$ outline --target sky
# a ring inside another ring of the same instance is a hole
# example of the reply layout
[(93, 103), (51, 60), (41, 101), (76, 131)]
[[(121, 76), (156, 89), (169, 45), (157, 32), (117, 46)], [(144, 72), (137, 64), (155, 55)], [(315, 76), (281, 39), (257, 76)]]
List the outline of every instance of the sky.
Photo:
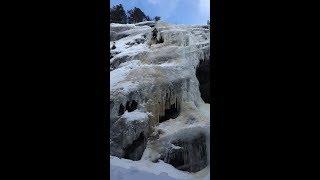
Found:
[(112, 5), (122, 4), (126, 12), (134, 7), (138, 7), (147, 15), (152, 18), (156, 16), (160, 16), (162, 21), (175, 24), (179, 24), (198, 25), (206, 24), (210, 17), (210, 0), (110, 0), (110, 7), (114, 6)]

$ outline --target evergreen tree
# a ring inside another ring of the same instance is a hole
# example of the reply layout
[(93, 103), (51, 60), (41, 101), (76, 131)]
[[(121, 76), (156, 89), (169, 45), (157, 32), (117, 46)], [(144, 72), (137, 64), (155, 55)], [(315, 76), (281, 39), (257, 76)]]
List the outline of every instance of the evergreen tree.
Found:
[(147, 17), (142, 10), (140, 8), (134, 7), (134, 8), (128, 11), (128, 22), (131, 23), (136, 23), (144, 21), (150, 19), (148, 15)]
[(148, 16), (146, 16), (146, 21), (151, 21), (151, 18)]
[(158, 21), (162, 18), (158, 16), (157, 16), (153, 19), (156, 21)]
[(118, 4), (120, 5), (113, 6), (110, 10), (110, 22), (113, 23), (119, 23), (123, 24), (127, 23), (127, 16), (123, 7), (122, 4)]

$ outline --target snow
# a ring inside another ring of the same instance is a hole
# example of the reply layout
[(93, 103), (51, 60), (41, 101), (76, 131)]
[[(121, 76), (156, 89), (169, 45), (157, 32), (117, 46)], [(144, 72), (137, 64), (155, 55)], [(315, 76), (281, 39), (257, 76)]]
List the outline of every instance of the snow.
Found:
[(110, 87), (112, 88), (116, 87), (118, 83), (124, 80), (125, 80), (125, 79), (128, 74), (130, 70), (130, 67), (129, 67), (126, 66), (122, 67), (110, 72), (110, 77), (111, 75), (110, 82)]
[(124, 24), (114, 23), (110, 23), (110, 26), (113, 27), (135, 27), (135, 25), (133, 24)]
[(171, 147), (174, 149), (181, 149), (181, 147), (179, 146), (173, 145), (175, 144), (171, 144)]
[(175, 180), (174, 178), (170, 177), (166, 174), (163, 174), (157, 175), (143, 171), (136, 170), (135, 168), (128, 169), (120, 167), (111, 167), (110, 171), (111, 173), (110, 179), (113, 180), (153, 180)]
[(121, 116), (125, 118), (126, 118), (127, 121), (133, 121), (138, 120), (142, 121), (147, 119), (148, 118), (148, 114), (150, 113), (146, 113), (139, 111), (137, 108), (136, 110), (131, 112), (125, 111), (125, 113)]
[(161, 160), (157, 163), (152, 162), (143, 160), (137, 161), (133, 161), (125, 159), (120, 159), (114, 156), (110, 156), (110, 179), (113, 180), (200, 180), (204, 179), (205, 180), (210, 179), (209, 169), (207, 168), (197, 173), (190, 173), (182, 171), (175, 169), (172, 165), (165, 163)]
[[(147, 51), (148, 50), (148, 46), (145, 44), (138, 44), (130, 47), (127, 43), (132, 42), (136, 39), (142, 38), (142, 34), (137, 34), (139, 35), (130, 36), (123, 38), (117, 41), (115, 41), (115, 45), (116, 47), (115, 51), (119, 52), (121, 53), (113, 57), (117, 57), (118, 57), (127, 55), (132, 56), (138, 53), (143, 51)], [(114, 43), (110, 42), (110, 48), (114, 45), (112, 44)], [(111, 58), (113, 59), (115, 58)]]
[(126, 79), (131, 70), (141, 66), (141, 64), (139, 60), (136, 60), (131, 62), (127, 62), (127, 64), (123, 64), (122, 66), (110, 72), (110, 86), (111, 90), (116, 89), (122, 89), (122, 91), (127, 92), (128, 92), (137, 87), (137, 84), (133, 82), (129, 81)]
[(134, 25), (139, 26), (150, 25), (154, 25), (155, 23), (155, 21), (145, 21), (137, 23)]

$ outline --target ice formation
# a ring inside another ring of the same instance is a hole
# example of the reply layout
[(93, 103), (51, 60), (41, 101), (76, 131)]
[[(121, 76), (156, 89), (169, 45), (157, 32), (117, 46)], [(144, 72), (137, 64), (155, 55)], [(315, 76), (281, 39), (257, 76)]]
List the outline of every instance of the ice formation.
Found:
[[(123, 160), (132, 164), (146, 163), (153, 167), (163, 165), (175, 169), (170, 171), (179, 172), (180, 176), (171, 175), (167, 172), (168, 168), (164, 168), (162, 172), (167, 173), (168, 179), (179, 179), (208, 178), (210, 166), (209, 132), (210, 120), (210, 93), (209, 67), (210, 61), (210, 35), (209, 26), (174, 25), (161, 22), (149, 21), (135, 24), (110, 24), (110, 35), (111, 39), (110, 46), (111, 51), (110, 56), (110, 152), (111, 162)], [(155, 27), (158, 32), (155, 38), (152, 32)], [(111, 168), (117, 169), (115, 164), (111, 164)], [(114, 42), (116, 48), (111, 48)]]

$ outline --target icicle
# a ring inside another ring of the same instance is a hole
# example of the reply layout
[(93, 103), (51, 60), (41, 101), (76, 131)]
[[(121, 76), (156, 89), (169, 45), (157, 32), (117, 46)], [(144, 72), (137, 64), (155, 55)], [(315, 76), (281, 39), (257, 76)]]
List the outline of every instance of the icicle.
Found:
[(177, 96), (176, 99), (175, 107), (177, 110), (178, 103)]
[(166, 109), (170, 109), (170, 105), (169, 101), (170, 95), (170, 93), (167, 89), (166, 94)]
[(165, 100), (163, 100), (162, 103), (162, 116), (166, 115), (165, 114)]
[(166, 93), (165, 104), (165, 109), (169, 109), (168, 96), (168, 92)]
[(162, 102), (161, 95), (158, 100), (158, 106), (159, 116), (161, 116), (162, 109), (161, 104)]
[(162, 116), (163, 116), (162, 113), (163, 115), (162, 111), (163, 113), (163, 109), (162, 106), (163, 108), (162, 102), (162, 98), (160, 98), (159, 109), (159, 115)]
[(170, 102), (170, 106), (173, 105), (174, 94), (173, 90), (169, 92), (171, 92)]
[(168, 96), (169, 94), (168, 99), (168, 106), (170, 110), (171, 101), (170, 103), (171, 97), (171, 93), (169, 89), (169, 93)]
[(172, 103), (172, 99), (171, 101), (172, 97), (172, 90), (170, 88), (169, 93), (170, 93), (169, 96), (169, 105), (171, 108)]
[(159, 108), (160, 112), (160, 116), (163, 116), (163, 104), (162, 106), (163, 102), (162, 104), (162, 98), (159, 105), (160, 107)]
[(174, 89), (172, 89), (172, 93), (171, 96), (172, 94), (170, 105), (174, 105), (175, 103), (175, 96)]
[(177, 111), (180, 112), (180, 97), (178, 95), (177, 102)]
[(164, 107), (163, 103), (164, 105), (163, 100), (162, 98), (161, 105), (161, 109), (160, 107), (161, 111), (161, 116), (163, 116), (164, 108)]
[(159, 116), (161, 116), (162, 109), (161, 108), (161, 97), (159, 97), (158, 102), (157, 108)]

